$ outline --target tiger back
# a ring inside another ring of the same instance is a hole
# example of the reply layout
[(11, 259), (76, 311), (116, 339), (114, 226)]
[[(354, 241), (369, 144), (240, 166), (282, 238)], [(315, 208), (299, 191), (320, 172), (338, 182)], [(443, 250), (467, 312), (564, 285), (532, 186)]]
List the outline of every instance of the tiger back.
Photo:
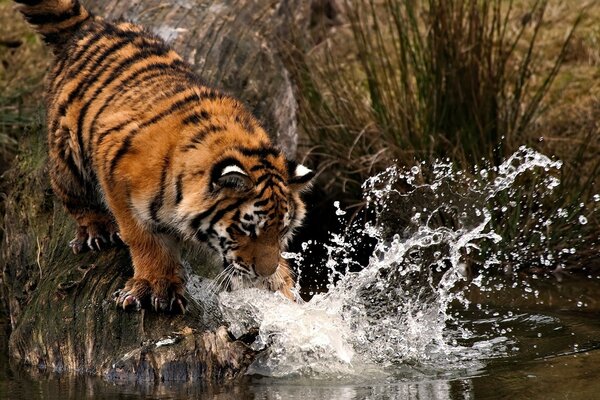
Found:
[(22, 13), (53, 49), (55, 60), (48, 77), (46, 97), (50, 174), (53, 190), (77, 223), (77, 232), (70, 244), (75, 253), (90, 250), (101, 250), (121, 241), (128, 245), (135, 272), (115, 298), (117, 304), (124, 309), (148, 307), (161, 311), (183, 312), (185, 308), (185, 276), (180, 257), (180, 246), (183, 241), (204, 243), (218, 253), (234, 287), (256, 286), (279, 292), (292, 299), (292, 273), (281, 255), (306, 213), (300, 193), (309, 186), (313, 173), (307, 168), (287, 159), (272, 143), (256, 118), (235, 98), (203, 85), (187, 63), (158, 37), (130, 22), (110, 22), (89, 12), (76, 0), (16, 0)]

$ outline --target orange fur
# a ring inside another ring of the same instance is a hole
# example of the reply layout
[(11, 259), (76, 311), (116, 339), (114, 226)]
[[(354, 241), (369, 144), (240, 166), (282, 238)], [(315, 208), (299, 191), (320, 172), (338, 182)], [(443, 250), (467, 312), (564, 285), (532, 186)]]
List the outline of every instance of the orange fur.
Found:
[(71, 244), (76, 252), (89, 247), (98, 249), (115, 240), (117, 232), (130, 249), (135, 275), (128, 281), (117, 300), (124, 308), (150, 305), (159, 310), (185, 309), (184, 290), (185, 278), (179, 254), (180, 242), (185, 239), (206, 243), (221, 255), (225, 266), (254, 282), (259, 281), (291, 298), (293, 281), (290, 269), (280, 255), (305, 212), (300, 193), (312, 176), (310, 171), (289, 161), (271, 143), (268, 134), (238, 100), (201, 84), (188, 65), (160, 39), (129, 22), (111, 23), (89, 13), (75, 0), (17, 0), (25, 16), (54, 48), (56, 60), (48, 79), (47, 102), (49, 154), (52, 187), (79, 225), (77, 236)]

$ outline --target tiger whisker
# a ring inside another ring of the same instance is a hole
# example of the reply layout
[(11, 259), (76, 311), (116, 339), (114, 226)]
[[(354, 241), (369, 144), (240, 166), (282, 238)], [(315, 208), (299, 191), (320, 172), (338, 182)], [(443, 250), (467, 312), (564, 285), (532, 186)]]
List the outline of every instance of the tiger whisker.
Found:
[(217, 275), (209, 285), (207, 289), (208, 293), (212, 294), (213, 295), (219, 292), (221, 288), (222, 282), (226, 280), (233, 268), (233, 266), (229, 265), (222, 271)]
[(227, 271), (223, 278), (219, 283), (218, 291), (220, 292), (227, 289), (231, 280), (232, 276), (233, 276), (234, 268), (231, 264), (225, 271)]

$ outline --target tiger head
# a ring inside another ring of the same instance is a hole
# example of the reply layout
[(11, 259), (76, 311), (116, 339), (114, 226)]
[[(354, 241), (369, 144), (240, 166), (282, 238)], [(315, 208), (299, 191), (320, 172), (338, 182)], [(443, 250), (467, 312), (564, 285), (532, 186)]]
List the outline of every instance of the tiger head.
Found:
[(314, 174), (311, 170), (293, 161), (288, 161), (278, 149), (267, 146), (262, 148), (248, 148), (241, 147), (229, 149), (214, 161), (205, 178), (205, 192), (202, 199), (188, 204), (202, 204), (201, 210), (189, 216), (188, 225), (195, 240), (207, 244), (220, 254), (225, 268), (231, 270), (232, 274), (250, 282), (256, 282), (272, 276), (285, 262), (281, 256), (293, 235), (294, 230), (300, 226), (306, 213), (304, 204), (300, 196), (301, 192), (309, 187)]

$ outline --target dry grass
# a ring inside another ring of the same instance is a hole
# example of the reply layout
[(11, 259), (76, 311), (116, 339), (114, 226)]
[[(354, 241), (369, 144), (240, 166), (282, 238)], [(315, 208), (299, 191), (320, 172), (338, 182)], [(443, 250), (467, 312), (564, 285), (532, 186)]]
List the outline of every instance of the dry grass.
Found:
[[(413, 46), (423, 32), (423, 12), (411, 15), (397, 8), (390, 18), (394, 5), (420, 3), (412, 1), (379, 0), (355, 2), (337, 1), (339, 8), (338, 23), (317, 24), (326, 30), (312, 32), (319, 43), (304, 42), (289, 54), (293, 73), (300, 89), (301, 123), (306, 139), (305, 148), (322, 171), (319, 185), (324, 193), (350, 204), (361, 202), (360, 185), (364, 179), (388, 166), (393, 160), (409, 166), (416, 160), (450, 157), (458, 167), (467, 170), (482, 159), (495, 163), (519, 145), (526, 144), (564, 161), (561, 191), (545, 207), (548, 214), (564, 207), (575, 218), (584, 206), (590, 222), (579, 231), (567, 223), (555, 227), (552, 246), (573, 245), (588, 239), (596, 242), (587, 248), (586, 261), (596, 258), (599, 227), (598, 209), (591, 196), (599, 191), (600, 114), (600, 3), (596, 1), (571, 2), (563, 0), (486, 0), (473, 3), (500, 4), (500, 15), (513, 5), (508, 19), (500, 21), (496, 31), (485, 29), (485, 21), (494, 20), (493, 9), (471, 21), (448, 20), (456, 28), (446, 35), (441, 25), (437, 37), (439, 47)], [(41, 41), (22, 20), (9, 0), (0, 1), (0, 172), (4, 169), (21, 136), (29, 134), (42, 135), (42, 83), (49, 56)], [(465, 23), (473, 29), (472, 34), (498, 41), (502, 30), (506, 44), (520, 35), (513, 52), (508, 56), (492, 46), (472, 52), (479, 39), (456, 27)], [(516, 218), (514, 213), (495, 221), (498, 228), (506, 232), (507, 244), (528, 240), (527, 230), (516, 230), (517, 225), (527, 226), (527, 220)], [(465, 83), (482, 89), (466, 100), (458, 95)], [(567, 35), (579, 17), (583, 7), (585, 14), (573, 36), (564, 47)], [(442, 2), (461, 8), (468, 14), (471, 0)], [(374, 5), (362, 9), (362, 14), (343, 6), (351, 4)], [(447, 57), (435, 65), (426, 63), (428, 57)], [(452, 74), (457, 84), (448, 86), (447, 74)], [(528, 200), (536, 193), (525, 191), (519, 195)], [(409, 24), (402, 26), (392, 24), (407, 17)], [(457, 68), (450, 62), (457, 53), (459, 62)], [(443, 49), (452, 49), (456, 54), (447, 54)], [(531, 48), (531, 60), (525, 61)], [(514, 81), (522, 79), (520, 88)], [(538, 18), (543, 5), (543, 18)], [(506, 63), (501, 69), (498, 60)], [(435, 4), (436, 0), (421, 3)]]
[(12, 1), (0, 0), (0, 173), (6, 169), (8, 160), (17, 143), (17, 139), (29, 129), (39, 130), (42, 118), (43, 77), (48, 65), (49, 59), (47, 50), (43, 45), (40, 39), (24, 21), (16, 10)]
[[(476, 164), (496, 165), (523, 144), (565, 161), (560, 173), (562, 185), (552, 198), (538, 196), (540, 177), (532, 177), (512, 196), (527, 205), (496, 213), (493, 224), (504, 239), (505, 255), (514, 247), (526, 245), (532, 252), (523, 262), (534, 263), (543, 253), (571, 246), (583, 250), (564, 265), (597, 263), (600, 205), (592, 198), (598, 191), (600, 171), (598, 118), (599, 112), (599, 49), (600, 2), (570, 2), (555, 0), (463, 0), (430, 0), (423, 2), (404, 0), (366, 0), (358, 2), (339, 0), (342, 23), (316, 36), (326, 39), (315, 45), (300, 39), (288, 60), (299, 87), (302, 116), (301, 125), (307, 137), (306, 148), (321, 171), (321, 183), (333, 197), (350, 204), (361, 202), (361, 184), (365, 178), (393, 163), (412, 165), (416, 161), (449, 158), (459, 170), (472, 171)], [(539, 218), (550, 217), (560, 209), (567, 210), (568, 217), (547, 231), (549, 239), (537, 244), (531, 229)], [(583, 213), (589, 218), (586, 226), (578, 224), (576, 218)]]
[[(5, 193), (17, 184), (4, 174), (11, 164), (17, 150), (28, 146), (29, 138), (43, 138), (43, 77), (49, 63), (49, 55), (39, 38), (24, 21), (15, 9), (12, 1), (0, 0), (0, 181), (0, 215), (4, 215), (4, 201), (6, 197)], [(0, 239), (3, 235), (5, 226), (0, 226)]]

